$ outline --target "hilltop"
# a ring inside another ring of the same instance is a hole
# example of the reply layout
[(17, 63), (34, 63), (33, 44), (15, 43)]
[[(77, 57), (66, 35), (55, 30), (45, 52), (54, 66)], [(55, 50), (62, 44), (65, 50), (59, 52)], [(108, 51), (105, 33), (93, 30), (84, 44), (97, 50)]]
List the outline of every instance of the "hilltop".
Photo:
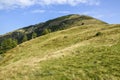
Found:
[(22, 28), (14, 31), (12, 32), (6, 33), (8, 34), (2, 35), (0, 37), (0, 43), (4, 40), (10, 38), (15, 39), (19, 42), (17, 43), (22, 43), (22, 40), (25, 35), (28, 37), (28, 40), (32, 39), (32, 33), (36, 33), (38, 35), (36, 36), (41, 36), (44, 31), (45, 30), (47, 29), (51, 31), (51, 32), (55, 32), (56, 31), (65, 29), (70, 28), (76, 26), (86, 25), (93, 24), (108, 24), (104, 22), (89, 16), (84, 15), (70, 14), (72, 15), (68, 15), (60, 17), (55, 19), (49, 20), (45, 22), (33, 25), (32, 25), (25, 27)]
[[(82, 15), (83, 16), (77, 15), (68, 15), (66, 16), (61, 17), (45, 22), (46, 23), (41, 23), (41, 27), (34, 27), (34, 29), (37, 33), (37, 29), (41, 30), (45, 28), (54, 29), (49, 27), (55, 25), (57, 26), (53, 26), (59, 29), (52, 32), (45, 35), (41, 35), (38, 37), (25, 42), (20, 44), (16, 47), (8, 51), (4, 54), (1, 55), (0, 62), (0, 80), (119, 80), (120, 78), (120, 67), (119, 69), (120, 63), (120, 25), (118, 24), (108, 24), (104, 22), (91, 17)], [(17, 30), (18, 31), (24, 32), (28, 34), (27, 30), (31, 29), (33, 27), (28, 27)], [(64, 29), (60, 29), (63, 23), (64, 22), (65, 27)], [(7, 34), (8, 35), (12, 33), (14, 32)]]

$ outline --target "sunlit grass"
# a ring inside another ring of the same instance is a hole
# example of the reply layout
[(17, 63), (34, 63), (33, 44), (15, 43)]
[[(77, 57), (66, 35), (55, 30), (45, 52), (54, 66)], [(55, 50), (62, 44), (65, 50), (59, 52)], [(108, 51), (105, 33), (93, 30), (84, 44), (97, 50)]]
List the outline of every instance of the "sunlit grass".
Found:
[[(120, 67), (119, 69), (120, 63), (120, 26), (116, 25), (89, 25), (83, 26), (78, 26), (68, 29), (51, 33), (31, 40), (19, 45), (15, 48), (7, 52), (4, 56), (0, 62), (0, 80), (119, 80), (120, 78)], [(98, 34), (99, 32), (99, 35), (95, 35)]]

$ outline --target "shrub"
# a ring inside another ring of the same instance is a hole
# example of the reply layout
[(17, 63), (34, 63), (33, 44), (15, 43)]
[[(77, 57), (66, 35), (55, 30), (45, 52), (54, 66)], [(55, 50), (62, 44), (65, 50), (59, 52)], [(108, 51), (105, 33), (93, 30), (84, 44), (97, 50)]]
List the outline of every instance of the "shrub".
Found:
[(98, 32), (94, 35), (96, 36), (94, 37), (99, 36), (103, 34), (101, 32)]
[(44, 35), (50, 33), (52, 31), (49, 29), (45, 29), (44, 31), (43, 29), (42, 35)]
[(27, 41), (28, 39), (27, 35), (24, 35), (22, 41), (23, 42)]
[(84, 23), (81, 23), (81, 25), (84, 25)]
[(37, 33), (33, 32), (32, 35), (32, 39), (37, 37)]

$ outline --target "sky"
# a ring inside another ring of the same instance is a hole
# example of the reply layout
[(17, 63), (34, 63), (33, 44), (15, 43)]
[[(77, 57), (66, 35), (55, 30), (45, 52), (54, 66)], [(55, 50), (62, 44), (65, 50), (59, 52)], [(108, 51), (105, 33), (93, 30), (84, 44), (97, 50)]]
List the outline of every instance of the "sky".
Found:
[(119, 11), (120, 5), (120, 0), (0, 0), (0, 35), (13, 31), (17, 29), (31, 25), (38, 24), (36, 23), (44, 22), (48, 20), (56, 18), (64, 15), (73, 14), (88, 15), (96, 18), (106, 22), (110, 24), (120, 24), (120, 9)]

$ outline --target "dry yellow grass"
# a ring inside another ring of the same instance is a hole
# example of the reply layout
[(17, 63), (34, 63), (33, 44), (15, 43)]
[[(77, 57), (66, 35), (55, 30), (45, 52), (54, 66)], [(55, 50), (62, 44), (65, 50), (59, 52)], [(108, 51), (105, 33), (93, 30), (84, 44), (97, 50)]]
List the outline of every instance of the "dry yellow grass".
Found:
[[(4, 56), (3, 60), (0, 61), (0, 80), (105, 80), (119, 80), (120, 78), (120, 67), (119, 69), (120, 62), (119, 64), (120, 58), (120, 52), (119, 54), (120, 48), (120, 26), (118, 25), (99, 25), (95, 24), (97, 25), (90, 25), (78, 26), (68, 29), (51, 33), (31, 40), (19, 45), (15, 48), (7, 52)], [(99, 31), (101, 34), (97, 36), (96, 35)]]

